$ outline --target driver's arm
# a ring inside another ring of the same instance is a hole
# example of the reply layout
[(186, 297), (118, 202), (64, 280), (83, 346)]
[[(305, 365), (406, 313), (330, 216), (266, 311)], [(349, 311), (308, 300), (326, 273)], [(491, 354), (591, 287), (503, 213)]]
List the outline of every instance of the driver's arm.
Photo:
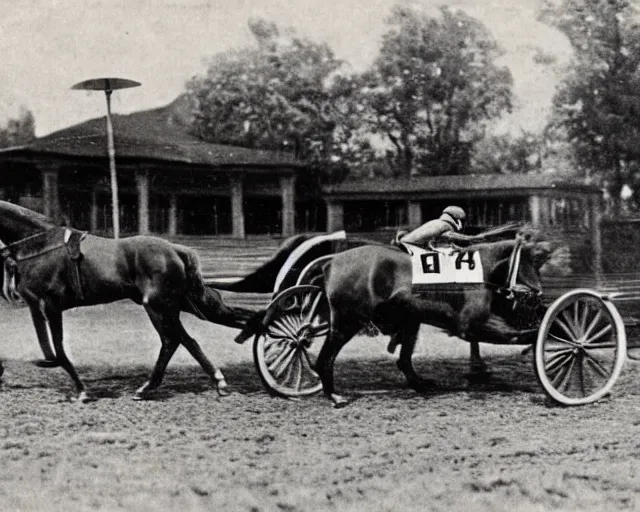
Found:
[(463, 234), (453, 231), (448, 231), (444, 233), (438, 238), (453, 243), (457, 245), (467, 245), (486, 241), (486, 237), (483, 233), (476, 235), (467, 235)]

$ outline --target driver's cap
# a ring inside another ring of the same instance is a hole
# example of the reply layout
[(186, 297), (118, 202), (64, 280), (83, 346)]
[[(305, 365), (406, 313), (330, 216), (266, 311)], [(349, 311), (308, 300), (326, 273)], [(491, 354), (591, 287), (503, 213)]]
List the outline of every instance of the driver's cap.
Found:
[(450, 215), (452, 217), (457, 220), (464, 220), (466, 217), (465, 211), (460, 207), (458, 206), (449, 206), (444, 209), (442, 213)]

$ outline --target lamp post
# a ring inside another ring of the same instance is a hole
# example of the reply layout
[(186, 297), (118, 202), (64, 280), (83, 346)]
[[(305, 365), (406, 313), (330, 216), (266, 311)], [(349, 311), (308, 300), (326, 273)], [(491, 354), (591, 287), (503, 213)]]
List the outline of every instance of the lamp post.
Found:
[(80, 82), (72, 86), (71, 89), (78, 90), (86, 90), (95, 91), (100, 90), (105, 92), (107, 108), (106, 120), (107, 132), (107, 143), (111, 184), (113, 235), (115, 240), (119, 238), (119, 213), (118, 190), (117, 175), (115, 161), (115, 148), (112, 119), (111, 118), (111, 95), (114, 90), (122, 89), (140, 86), (140, 83), (132, 80), (120, 78), (95, 78)]

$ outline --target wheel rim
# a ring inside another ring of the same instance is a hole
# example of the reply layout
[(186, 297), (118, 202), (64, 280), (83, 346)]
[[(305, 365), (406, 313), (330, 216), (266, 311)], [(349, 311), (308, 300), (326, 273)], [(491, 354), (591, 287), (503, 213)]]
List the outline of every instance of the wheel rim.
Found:
[(325, 296), (321, 288), (314, 286), (298, 286), (282, 292), (269, 306), (269, 312), (265, 320), (264, 331), (256, 337), (255, 352), (257, 366), (263, 381), (268, 388), (278, 394), (292, 397), (309, 395), (322, 390), (322, 383), (313, 369), (319, 351), (329, 332), (328, 307)]
[(540, 382), (549, 395), (555, 400), (566, 405), (579, 405), (594, 402), (609, 392), (620, 374), (626, 355), (626, 338), (622, 321), (618, 312), (610, 302), (592, 291), (577, 290), (564, 295), (549, 308), (542, 322), (536, 345), (536, 368)]

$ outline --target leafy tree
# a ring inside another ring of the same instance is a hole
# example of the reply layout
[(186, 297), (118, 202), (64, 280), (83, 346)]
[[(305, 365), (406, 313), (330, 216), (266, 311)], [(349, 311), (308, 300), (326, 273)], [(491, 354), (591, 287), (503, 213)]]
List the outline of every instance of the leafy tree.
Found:
[(342, 143), (350, 138), (344, 126), (339, 137), (335, 137), (337, 109), (331, 105), (345, 104), (340, 98), (350, 93), (351, 87), (348, 79), (336, 81), (336, 73), (343, 64), (326, 44), (320, 44), (299, 36), (291, 30), (281, 31), (275, 24), (258, 19), (249, 21), (249, 28), (255, 40), (255, 46), (218, 54), (212, 58), (204, 75), (195, 77), (186, 85), (193, 111), (193, 130), (201, 138), (214, 142), (293, 152), (296, 157), (329, 174), (337, 169), (342, 170), (340, 154), (343, 148)]
[(508, 134), (492, 135), (477, 143), (475, 149), (473, 157), (473, 168), (475, 172), (486, 173), (525, 173), (540, 169), (544, 147), (544, 141), (540, 135), (528, 132), (524, 132), (518, 137)]
[(638, 68), (640, 64), (640, 27), (633, 4), (627, 0), (560, 0), (554, 3), (548, 0), (541, 12), (541, 19), (556, 27), (566, 35), (573, 46), (575, 58), (554, 99), (554, 110), (551, 127), (563, 130), (572, 146), (582, 173), (585, 177), (595, 179), (607, 186), (613, 203), (613, 213), (620, 212), (620, 193), (624, 185), (630, 181), (640, 159), (640, 150), (637, 142), (640, 135), (640, 98), (638, 94)]
[(7, 147), (20, 145), (28, 143), (35, 139), (35, 119), (33, 113), (24, 107), (21, 107), (18, 117), (9, 119), (5, 127), (0, 129), (0, 147)]
[(362, 83), (354, 99), (363, 109), (361, 118), (369, 130), (388, 143), (393, 166), (399, 174), (452, 174), (466, 172), (474, 143), (484, 137), (488, 121), (511, 109), (511, 94), (512, 78), (508, 69), (495, 63), (501, 51), (494, 39), (482, 23), (460, 11), (455, 11), (442, 7), (439, 16), (432, 17), (410, 7), (396, 5), (388, 22), (389, 29), (384, 36), (380, 53), (372, 68), (360, 78)]

